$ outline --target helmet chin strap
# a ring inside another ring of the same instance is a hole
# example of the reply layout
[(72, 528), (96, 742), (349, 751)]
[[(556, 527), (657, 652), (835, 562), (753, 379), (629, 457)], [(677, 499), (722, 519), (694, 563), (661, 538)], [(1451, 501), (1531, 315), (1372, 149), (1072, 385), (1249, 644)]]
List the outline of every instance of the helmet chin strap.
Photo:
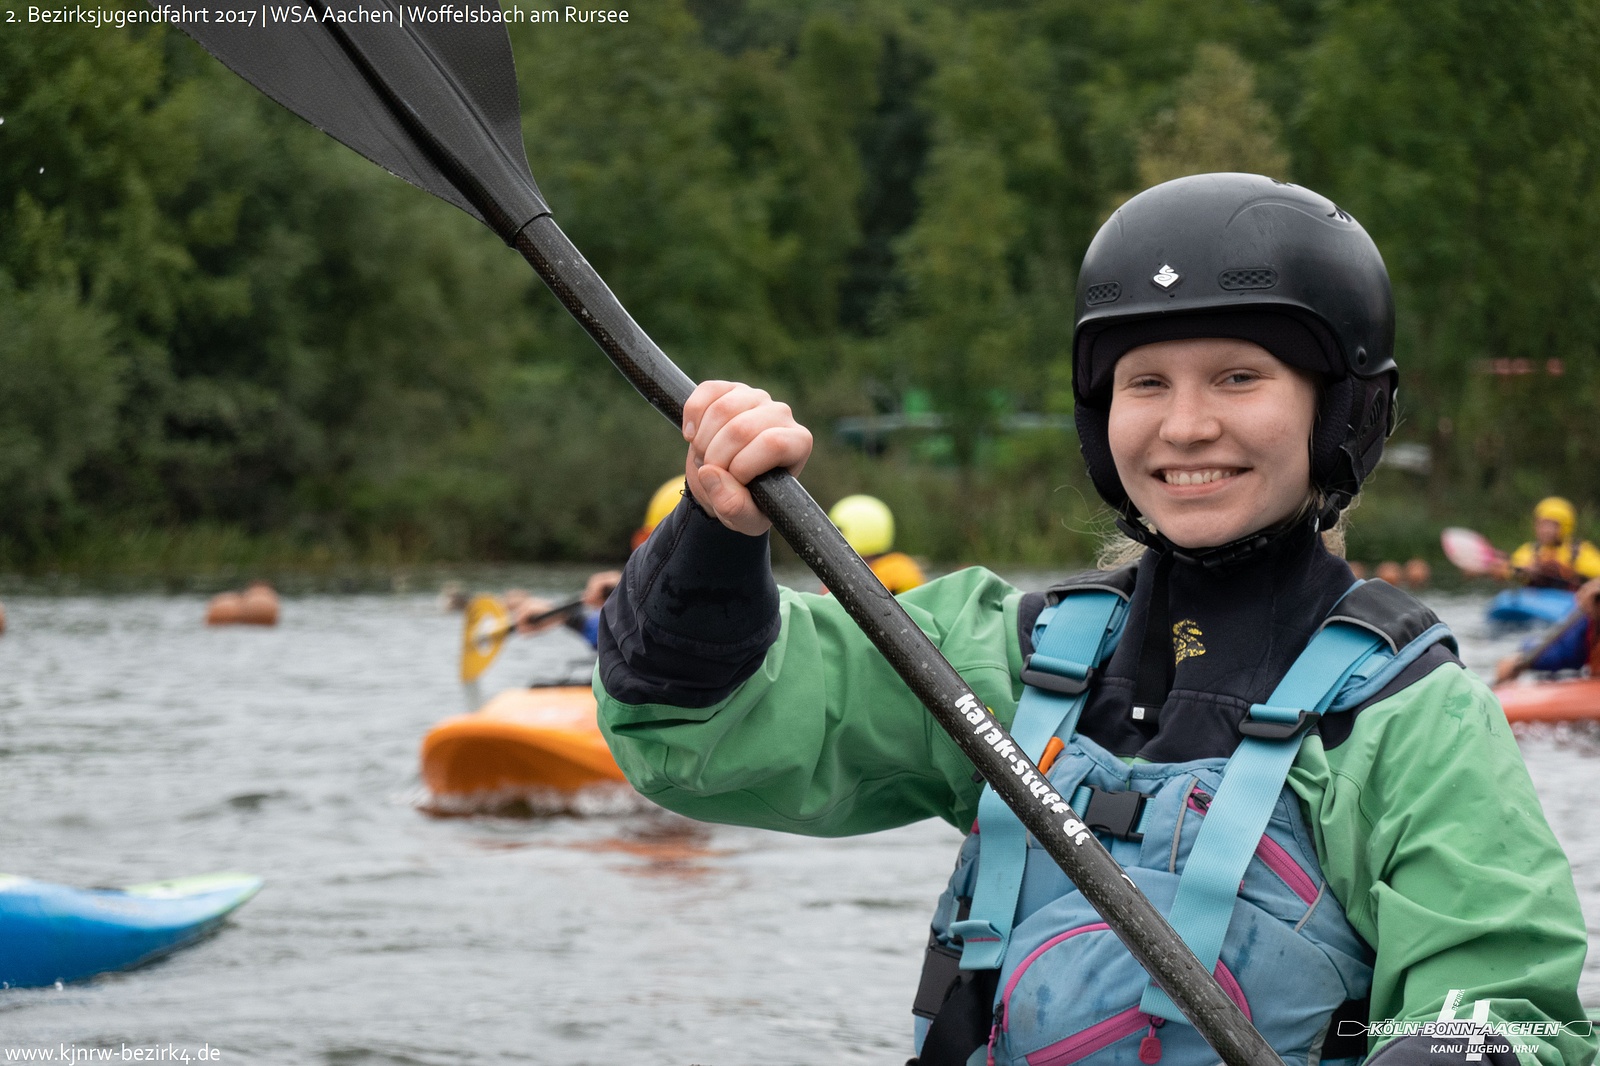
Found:
[[(1158, 531), (1136, 521), (1137, 511), (1129, 504), (1128, 513), (1117, 517), (1115, 524), (1125, 535), (1163, 555), (1170, 554), (1174, 560), (1190, 565), (1200, 566), (1212, 571), (1222, 570), (1249, 560), (1287, 535), (1309, 525), (1313, 533), (1319, 531), (1325, 518), (1324, 511), (1313, 512), (1309, 517), (1299, 516), (1248, 534), (1222, 545), (1196, 549), (1180, 547)], [(1337, 516), (1337, 508), (1332, 508), (1333, 514)]]

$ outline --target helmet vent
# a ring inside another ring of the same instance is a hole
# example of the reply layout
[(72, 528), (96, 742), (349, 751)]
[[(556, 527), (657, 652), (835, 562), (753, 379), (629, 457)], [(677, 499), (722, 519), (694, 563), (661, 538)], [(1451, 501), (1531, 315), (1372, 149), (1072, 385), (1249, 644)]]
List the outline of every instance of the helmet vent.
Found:
[(1218, 284), (1223, 290), (1256, 290), (1272, 288), (1278, 283), (1278, 276), (1275, 271), (1269, 268), (1243, 268), (1224, 271), (1219, 275)]
[(1353, 217), (1342, 209), (1335, 206), (1333, 211), (1329, 212), (1328, 218), (1336, 218), (1343, 222), (1354, 223)]
[(1113, 282), (1091, 285), (1086, 291), (1086, 301), (1088, 305), (1096, 305), (1114, 302), (1120, 297), (1120, 284)]
[(1381, 388), (1373, 391), (1361, 429), (1364, 432), (1378, 425), (1385, 420), (1387, 406), (1385, 402), (1387, 398), (1384, 389)]

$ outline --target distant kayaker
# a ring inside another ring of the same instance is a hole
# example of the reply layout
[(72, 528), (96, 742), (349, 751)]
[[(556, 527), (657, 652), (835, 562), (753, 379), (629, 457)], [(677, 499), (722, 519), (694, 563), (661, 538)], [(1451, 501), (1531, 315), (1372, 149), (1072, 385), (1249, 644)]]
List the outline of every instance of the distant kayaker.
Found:
[(1600, 579), (1592, 579), (1580, 587), (1576, 593), (1575, 608), (1581, 615), (1553, 640), (1535, 655), (1525, 653), (1505, 658), (1497, 665), (1496, 683), (1506, 682), (1529, 670), (1544, 672), (1573, 671), (1587, 669), (1590, 677), (1600, 677)]
[(566, 614), (545, 618), (537, 623), (528, 621), (536, 616), (548, 614), (556, 604), (543, 598), (523, 593), (514, 601), (508, 596), (507, 607), (516, 632), (525, 635), (541, 632), (563, 625), (580, 635), (593, 647), (596, 643), (600, 609), (619, 581), (622, 573), (615, 569), (590, 574), (581, 598), (581, 606)]
[[(1446, 630), (1423, 604), (1380, 581), (1359, 585), (1325, 539), (1380, 458), (1395, 413), (1394, 304), (1379, 250), (1347, 212), (1308, 190), (1250, 174), (1209, 174), (1168, 181), (1126, 201), (1092, 241), (1079, 274), (1072, 356), (1076, 427), (1092, 481), (1131, 538), (1118, 565), (1030, 594), (977, 567), (934, 579), (900, 600), (1046, 775), (1024, 783), (1063, 798), (1164, 912), (1286, 1062), (1358, 1063), (1516, 1066), (1519, 1055), (1492, 1028), (1508, 1022), (1545, 1065), (1586, 1066), (1596, 1052), (1577, 993), (1588, 939), (1569, 864), (1549, 828), (1510, 729), (1489, 690), (1460, 664)], [(1074, 886), (1036, 846), (833, 598), (778, 589), (770, 571), (768, 524), (744, 485), (770, 468), (803, 469), (813, 442), (787, 406), (746, 385), (708, 380), (684, 404), (687, 498), (630, 559), (601, 617), (596, 690), (602, 727), (619, 765), (642, 795), (690, 817), (826, 836), (867, 833), (937, 816), (969, 834), (939, 905), (912, 1014), (919, 1063), (1203, 1066), (1217, 1057), (1158, 991)], [(1476, 1035), (1421, 1030), (1460, 1009)], [(851, 930), (842, 922), (829, 956), (848, 960)]]
[[(599, 610), (620, 579), (620, 570), (606, 570), (590, 575), (582, 596), (583, 608), (561, 617), (550, 618), (531, 625), (527, 620), (550, 611), (554, 603), (519, 590), (515, 602), (507, 594), (507, 606), (518, 633), (529, 634), (564, 625), (581, 635), (593, 648), (597, 640)], [(632, 545), (635, 549), (646, 540), (663, 518), (672, 512), (683, 496), (686, 487), (682, 476), (666, 480), (656, 491), (648, 503), (643, 523), (633, 536)]]
[(851, 547), (865, 560), (888, 591), (896, 595), (924, 584), (927, 579), (920, 566), (909, 555), (893, 550), (895, 531), (893, 515), (887, 505), (875, 497), (857, 494), (845, 497), (837, 502), (829, 513), (829, 518), (840, 530)]
[(1539, 501), (1533, 512), (1535, 539), (1518, 547), (1510, 556), (1503, 576), (1519, 580), (1532, 587), (1575, 589), (1583, 582), (1600, 576), (1600, 549), (1590, 542), (1575, 538), (1577, 514), (1573, 504), (1564, 498), (1552, 496)]

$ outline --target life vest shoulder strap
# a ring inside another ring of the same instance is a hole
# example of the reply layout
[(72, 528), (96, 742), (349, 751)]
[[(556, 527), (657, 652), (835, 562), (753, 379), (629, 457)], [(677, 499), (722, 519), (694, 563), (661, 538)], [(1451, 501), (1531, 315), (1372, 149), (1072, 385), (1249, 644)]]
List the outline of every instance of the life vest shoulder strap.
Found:
[[(1110, 657), (1120, 638), (1132, 589), (1131, 580), (1123, 581), (1119, 573), (1079, 575), (1086, 580), (1056, 585), (1054, 599), (1041, 612), (1033, 630), (1033, 652), (1026, 658), (1021, 675), (1024, 687), (1012, 725), (1012, 738), (1018, 748), (1037, 763), (1052, 736), (1072, 736), (1092, 683), (1093, 675)], [(963, 970), (990, 970), (999, 967), (1010, 940), (1026, 854), (1027, 831), (994, 790), (986, 785), (979, 800), (980, 855), (970, 917), (952, 925), (952, 931), (964, 941), (960, 965)]]
[[(1440, 623), (1437, 615), (1414, 596), (1384, 581), (1367, 581), (1356, 584), (1335, 606), (1322, 625), (1344, 622), (1368, 629), (1383, 638), (1391, 651), (1396, 654)], [(1455, 650), (1454, 636), (1446, 640)]]
[(1408, 593), (1382, 581), (1367, 581), (1355, 585), (1333, 608), (1319, 632), (1335, 625), (1351, 626), (1372, 633), (1385, 645), (1346, 679), (1324, 713), (1335, 713), (1349, 710), (1367, 702), (1399, 674), (1436, 643), (1443, 643), (1454, 653), (1460, 653), (1455, 637), (1432, 610)]

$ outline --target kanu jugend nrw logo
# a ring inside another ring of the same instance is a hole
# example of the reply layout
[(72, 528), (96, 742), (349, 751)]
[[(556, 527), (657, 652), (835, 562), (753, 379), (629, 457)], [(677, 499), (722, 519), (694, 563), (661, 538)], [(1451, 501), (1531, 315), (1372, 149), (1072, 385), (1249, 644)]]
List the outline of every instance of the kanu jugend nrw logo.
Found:
[[(1490, 1021), (1491, 1001), (1479, 1000), (1472, 1003), (1470, 1019), (1457, 1019), (1456, 1012), (1460, 1008), (1464, 989), (1450, 989), (1437, 1018), (1430, 1022), (1400, 1022), (1392, 1020), (1368, 1023), (1342, 1019), (1336, 1028), (1339, 1036), (1375, 1036), (1383, 1038), (1421, 1035), (1437, 1039), (1466, 1038), (1466, 1062), (1483, 1062), (1485, 1052), (1506, 1052), (1535, 1055), (1539, 1046), (1531, 1040), (1566, 1035), (1589, 1037), (1595, 1027), (1592, 1019), (1569, 1022), (1542, 1021), (1536, 1022)], [(1462, 1050), (1458, 1044), (1440, 1044), (1433, 1047), (1433, 1052), (1440, 1053)]]
[(1170, 264), (1163, 264), (1152, 278), (1152, 281), (1164, 289), (1169, 288), (1181, 279), (1181, 275), (1176, 272)]

